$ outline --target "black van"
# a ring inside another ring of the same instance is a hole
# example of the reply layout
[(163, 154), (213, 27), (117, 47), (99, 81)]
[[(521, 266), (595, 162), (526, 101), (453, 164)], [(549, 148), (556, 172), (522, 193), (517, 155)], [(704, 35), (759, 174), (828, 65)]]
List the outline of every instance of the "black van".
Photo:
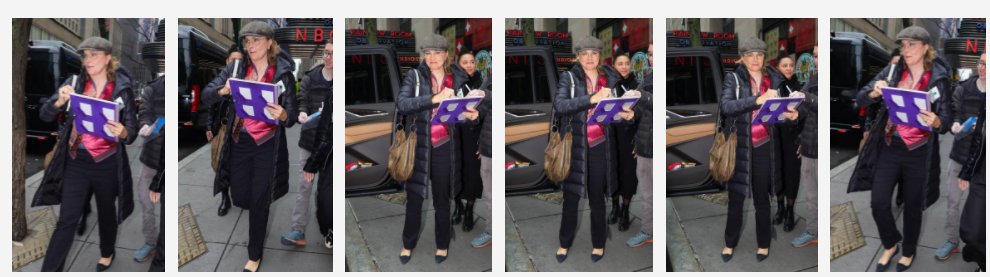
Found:
[(226, 66), (226, 48), (212, 41), (202, 32), (192, 27), (184, 25), (178, 25), (178, 32), (179, 45), (178, 84), (179, 91), (178, 100), (178, 121), (181, 128), (205, 129), (209, 111), (209, 107), (204, 107), (200, 101), (202, 89)]
[(41, 40), (29, 41), (28, 63), (26, 68), (25, 107), (27, 124), (26, 129), (27, 138), (53, 143), (58, 133), (59, 122), (46, 122), (41, 120), (39, 111), (45, 102), (58, 91), (58, 86), (73, 75), (80, 75), (81, 65), (81, 58), (75, 48), (61, 41)]
[(866, 85), (885, 67), (889, 64), (890, 56), (889, 52), (884, 50), (876, 40), (866, 34), (850, 32), (833, 32), (830, 41), (830, 60), (832, 69), (830, 80), (830, 133), (848, 135), (856, 141), (861, 139), (867, 114), (871, 112), (865, 107), (857, 107), (856, 102), (856, 97), (860, 88)]

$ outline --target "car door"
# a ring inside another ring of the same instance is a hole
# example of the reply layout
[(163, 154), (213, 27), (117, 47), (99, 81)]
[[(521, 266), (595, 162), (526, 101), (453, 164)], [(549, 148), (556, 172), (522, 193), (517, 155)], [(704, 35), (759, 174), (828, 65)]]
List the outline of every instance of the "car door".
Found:
[(397, 60), (394, 49), (386, 46), (345, 46), (345, 166), (345, 195), (351, 197), (395, 192), (399, 190), (399, 184), (389, 177), (387, 169), (388, 150), (392, 140), (395, 115), (395, 98), (400, 87), (400, 78)]
[(505, 113), (505, 184), (507, 196), (550, 191), (556, 190), (557, 186), (547, 178), (543, 169), (544, 151), (548, 141), (550, 121), (552, 117), (552, 98), (557, 84), (557, 73), (552, 54), (549, 49), (538, 47), (507, 47), (506, 54), (505, 89), (506, 94)]
[(708, 170), (708, 152), (713, 142), (718, 96), (721, 87), (722, 71), (719, 56), (713, 49), (702, 48), (676, 49), (667, 48), (667, 79), (666, 134), (666, 163), (665, 168), (667, 179), (666, 193), (668, 197), (712, 192), (720, 190), (720, 186), (711, 177)]

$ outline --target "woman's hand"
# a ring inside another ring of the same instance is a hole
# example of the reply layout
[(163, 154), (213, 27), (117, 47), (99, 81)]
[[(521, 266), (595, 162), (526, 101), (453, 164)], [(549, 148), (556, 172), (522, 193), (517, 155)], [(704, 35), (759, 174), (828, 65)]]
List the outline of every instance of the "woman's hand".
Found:
[(958, 185), (961, 191), (963, 191), (967, 190), (970, 184), (971, 183), (967, 180), (959, 179), (958, 181)]
[(151, 135), (152, 131), (153, 128), (149, 125), (145, 124), (147, 125), (143, 125), (143, 126), (139, 131), (139, 135), (144, 136), (142, 137), (147, 137)]
[(632, 120), (634, 118), (635, 114), (634, 110), (633, 110), (630, 108), (624, 108), (624, 111), (617, 114), (618, 115), (625, 120), (628, 121)]
[(268, 113), (275, 117), (278, 121), (284, 121), (286, 120), (288, 115), (287, 114), (281, 106), (275, 103), (268, 103), (268, 104), (265, 109)]
[(769, 89), (764, 93), (757, 98), (756, 103), (758, 105), (763, 105), (767, 99), (774, 98), (778, 97), (779, 95), (778, 91), (774, 89)]
[(874, 99), (877, 98), (882, 97), (882, 90), (880, 89), (888, 87), (888, 85), (887, 81), (881, 80), (875, 82), (873, 90), (869, 93), (869, 97)]
[(466, 107), (466, 111), (464, 113), (465, 117), (471, 121), (475, 121), (478, 117), (479, 116), (479, 112), (473, 107)]
[(611, 89), (607, 88), (603, 88), (591, 96), (590, 101), (591, 104), (596, 104), (600, 102), (602, 100), (608, 98), (611, 94)]
[(69, 101), (70, 97), (70, 96), (74, 91), (74, 89), (70, 86), (67, 85), (62, 87), (58, 90), (58, 97), (54, 104), (55, 109), (60, 109), (65, 106), (65, 104)]
[(785, 118), (791, 121), (793, 121), (797, 120), (799, 116), (799, 112), (796, 109), (792, 108), (788, 108), (788, 111), (787, 111), (782, 114), (786, 117)]
[(934, 113), (930, 111), (922, 110), (919, 114), (921, 118), (921, 119), (926, 125), (936, 129), (940, 128), (941, 124), (940, 118)]
[(115, 136), (122, 139), (126, 138), (128, 135), (127, 129), (119, 122), (115, 121), (107, 121), (106, 126), (114, 136)]
[(150, 192), (149, 193), (149, 199), (150, 199), (152, 203), (158, 203), (160, 199), (160, 193), (152, 191)]
[(229, 79), (228, 79), (225, 84), (224, 87), (218, 90), (218, 94), (222, 96), (227, 96), (231, 94), (230, 84), (229, 83)]
[(315, 176), (315, 173), (307, 172), (304, 171), (304, 173), (303, 177), (305, 182), (310, 183), (314, 180)]
[(433, 95), (431, 99), (432, 103), (434, 104), (438, 104), (442, 101), (446, 99), (452, 98), (454, 94), (454, 90), (449, 88), (445, 88), (438, 93)]

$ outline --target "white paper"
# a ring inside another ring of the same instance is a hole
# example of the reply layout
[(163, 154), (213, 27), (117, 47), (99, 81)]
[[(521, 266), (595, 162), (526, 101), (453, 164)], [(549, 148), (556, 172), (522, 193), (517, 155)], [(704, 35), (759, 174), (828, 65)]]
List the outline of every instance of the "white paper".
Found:
[(765, 116), (761, 117), (761, 122), (769, 122), (769, 121), (772, 117), (772, 115), (763, 115)]
[(773, 103), (769, 106), (769, 110), (772, 111), (776, 111), (779, 107), (780, 103), (775, 102)]
[(248, 105), (242, 105), (244, 112), (250, 116), (254, 116), (254, 110), (252, 106)]
[(466, 117), (465, 113), (461, 113), (460, 115), (459, 113), (458, 120), (461, 121), (462, 121), (466, 119)]
[(261, 94), (264, 99), (265, 99), (266, 103), (274, 103), (274, 91), (264, 90), (262, 90)]
[(90, 104), (86, 103), (80, 103), (78, 107), (82, 112), (84, 114), (87, 116), (92, 116), (92, 108)]
[(613, 117), (613, 121), (620, 121), (618, 120), (622, 119), (620, 115), (617, 112)]
[(450, 117), (450, 115), (448, 114), (444, 114), (446, 115), (443, 115), (439, 118), (441, 122), (448, 122), (448, 121)]
[(111, 131), (107, 126), (108, 125), (104, 125), (103, 129), (105, 134), (108, 136), (113, 137), (114, 135)]
[(901, 122), (908, 122), (908, 117), (906, 113), (904, 112), (896, 112), (897, 117), (900, 121)]
[(905, 105), (903, 97), (900, 95), (893, 95), (892, 93), (891, 98), (892, 102), (893, 102), (899, 107), (905, 107)]
[(252, 99), (251, 92), (250, 88), (244, 87), (240, 87), (239, 90), (240, 95), (246, 100), (250, 100)]
[(263, 112), (267, 118), (273, 120), (275, 119), (273, 115), (270, 113), (269, 113), (268, 109), (263, 109)]
[(607, 115), (600, 115), (595, 118), (596, 123), (597, 122), (603, 122), (607, 119)]
[(633, 104), (634, 103), (630, 103), (626, 102), (628, 103), (623, 104), (623, 108), (624, 110), (626, 109), (630, 109)]
[(612, 111), (612, 110), (614, 107), (614, 103), (607, 103), (603, 108), (604, 111)]
[(85, 130), (86, 130), (91, 133), (94, 132), (94, 126), (93, 122), (85, 120), (81, 121), (81, 122)]
[(927, 107), (926, 100), (921, 98), (914, 98), (915, 105), (916, 105), (919, 110), (927, 110)]
[(457, 109), (457, 107), (456, 103), (451, 103), (446, 105), (446, 110), (449, 112), (451, 112)]
[(799, 103), (793, 102), (795, 103), (791, 103), (788, 105), (788, 109), (795, 109), (796, 107)]
[(922, 118), (921, 113), (917, 114), (917, 119), (916, 117), (917, 122), (923, 126), (929, 127), (927, 126), (929, 126)]
[(780, 115), (779, 113), (778, 120), (778, 121), (782, 121), (786, 119), (786, 118), (782, 112)]
[(108, 108), (104, 108), (103, 111), (103, 115), (107, 121), (114, 121), (115, 118), (114, 117), (115, 110)]

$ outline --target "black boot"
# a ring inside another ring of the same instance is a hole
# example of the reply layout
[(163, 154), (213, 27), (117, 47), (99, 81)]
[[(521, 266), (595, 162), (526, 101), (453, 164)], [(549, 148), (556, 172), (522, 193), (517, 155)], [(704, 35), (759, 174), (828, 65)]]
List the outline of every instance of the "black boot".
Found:
[(620, 197), (616, 196), (612, 198), (612, 208), (608, 215), (607, 222), (610, 225), (614, 224), (618, 222), (619, 212), (619, 198)]
[(221, 193), (222, 197), (222, 201), (218, 208), (218, 216), (224, 216), (228, 213), (231, 206), (231, 200), (230, 198), (229, 191), (226, 190)]
[(783, 228), (784, 232), (789, 232), (793, 230), (795, 228), (796, 222), (794, 212), (794, 201), (792, 200), (788, 200), (788, 203), (786, 207), (786, 217), (784, 221)]
[(784, 222), (784, 220), (786, 213), (786, 208), (785, 206), (783, 197), (778, 196), (777, 205), (778, 208), (774, 218), (773, 223), (774, 225), (778, 225)]
[(470, 232), (473, 228), (475, 224), (474, 216), (473, 212), (474, 202), (473, 200), (471, 201), (467, 201), (466, 205), (463, 211), (462, 210), (464, 223), (462, 226), (462, 230), (465, 232)]
[(451, 225), (456, 225), (461, 223), (462, 217), (463, 204), (460, 199), (454, 199), (454, 210), (452, 211), (451, 220)]
[(625, 199), (624, 203), (622, 203), (620, 213), (621, 213), (618, 226), (618, 230), (623, 232), (627, 230), (631, 224), (629, 216), (629, 211), (631, 199)]

